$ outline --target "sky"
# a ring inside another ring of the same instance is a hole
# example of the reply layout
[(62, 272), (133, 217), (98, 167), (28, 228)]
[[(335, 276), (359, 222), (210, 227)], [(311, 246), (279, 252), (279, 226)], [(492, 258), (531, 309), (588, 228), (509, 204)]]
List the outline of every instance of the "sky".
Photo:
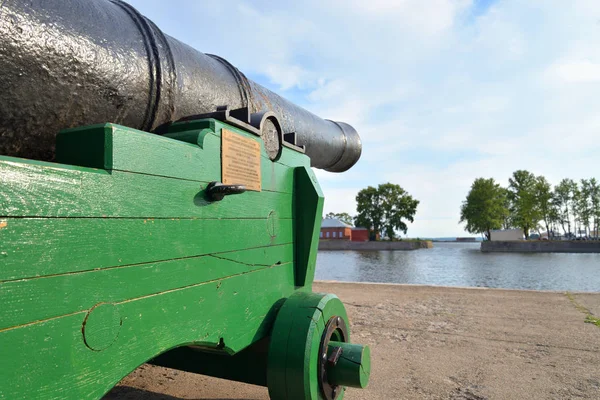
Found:
[(363, 151), (360, 161), (349, 171), (339, 174), (315, 170), (325, 195), (325, 212), (355, 212), (355, 195), (363, 188), (389, 182), (398, 184), (420, 201), (414, 223), (409, 225), (408, 237), (467, 236), (463, 225), (459, 224), (460, 205), (477, 177), (493, 178), (505, 186), (514, 170), (526, 169), (555, 183), (566, 177), (578, 180), (600, 175), (600, 8), (596, 0), (338, 0), (269, 1), (217, 0), (127, 0), (165, 32), (203, 52), (224, 57), (253, 80), (322, 117), (352, 124), (362, 137)]

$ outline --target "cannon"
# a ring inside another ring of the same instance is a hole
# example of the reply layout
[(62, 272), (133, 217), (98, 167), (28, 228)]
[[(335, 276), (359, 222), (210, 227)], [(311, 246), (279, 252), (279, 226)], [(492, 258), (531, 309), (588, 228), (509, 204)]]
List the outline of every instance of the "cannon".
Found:
[(143, 362), (267, 387), (271, 399), (342, 399), (347, 387), (365, 388), (370, 376), (370, 348), (350, 342), (350, 326), (345, 306), (334, 294), (312, 292), (324, 197), (311, 166), (338, 173), (349, 169), (360, 158), (361, 144), (357, 132), (348, 124), (321, 119), (246, 78), (240, 71), (221, 57), (203, 54), (166, 35), (127, 3), (117, 0), (4, 0), (0, 8), (0, 398), (100, 398)]

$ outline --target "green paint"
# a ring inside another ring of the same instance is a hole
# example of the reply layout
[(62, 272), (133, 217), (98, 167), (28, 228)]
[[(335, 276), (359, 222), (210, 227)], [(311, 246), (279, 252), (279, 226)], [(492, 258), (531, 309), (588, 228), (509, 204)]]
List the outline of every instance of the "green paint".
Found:
[[(210, 180), (220, 180), (220, 174), (205, 177), (205, 181), (196, 181), (121, 171), (108, 171), (85, 168), (71, 169), (60, 168), (49, 163), (34, 165), (25, 164), (6, 157), (0, 157), (0, 183), (3, 189), (0, 198), (7, 207), (5, 211), (9, 216), (50, 217), (153, 218), (193, 218), (204, 219), (227, 218), (266, 218), (273, 208), (277, 209), (281, 218), (293, 218), (292, 194), (266, 191), (260, 192), (249, 191), (238, 196), (230, 196), (219, 202), (209, 202), (206, 198), (204, 191)], [(268, 169), (264, 174), (271, 174)]]
[(314, 278), (316, 259), (318, 249), (319, 235), (324, 199), (323, 194), (315, 176), (311, 169), (307, 167), (299, 167), (295, 169), (294, 208), (296, 217), (295, 221), (296, 263), (296, 284), (300, 286), (308, 285)]
[(293, 243), (292, 220), (280, 220), (280, 234), (272, 239), (267, 230), (267, 216), (262, 219), (229, 219), (225, 220), (173, 219), (59, 218), (8, 218), (6, 227), (0, 231), (0, 253), (6, 253), (0, 271), (0, 280), (12, 280), (85, 271), (167, 260), (188, 258), (254, 248), (289, 244)]
[(233, 355), (216, 352), (200, 351), (193, 347), (181, 347), (169, 351), (151, 360), (151, 364), (205, 375), (263, 386), (267, 386), (267, 367), (268, 337), (253, 344), (247, 348)]
[[(113, 124), (105, 124), (62, 131), (57, 137), (57, 161), (61, 163), (100, 169), (134, 172), (159, 176), (205, 182), (220, 180), (221, 170), (220, 162), (207, 162), (206, 153), (220, 154), (220, 135), (223, 127), (238, 134), (257, 140), (256, 136), (214, 120), (204, 120), (182, 125), (192, 129), (184, 131), (176, 130), (173, 126), (167, 135), (160, 136)], [(286, 165), (271, 162), (262, 146), (261, 151), (263, 190), (291, 193), (293, 189), (292, 170)], [(286, 158), (293, 165), (309, 166), (308, 158), (285, 148)], [(89, 135), (91, 140), (85, 139)], [(103, 143), (105, 147), (98, 147)]]
[(328, 381), (332, 384), (360, 388), (365, 388), (369, 382), (370, 372), (370, 348), (362, 345), (331, 341), (328, 347), (328, 358), (335, 348), (341, 348), (342, 352), (337, 364), (328, 366)]
[[(267, 335), (277, 311), (276, 305), (281, 298), (288, 297), (293, 291), (293, 273), (290, 265), (282, 265), (220, 280), (202, 282), (180, 289), (117, 303), (123, 322), (117, 340), (104, 351), (92, 351), (85, 344), (82, 334), (82, 326), (88, 310), (0, 332), (0, 395), (7, 399), (20, 398), (99, 398), (120, 380), (141, 364), (171, 348), (186, 344), (195, 344), (209, 348), (217, 348), (222, 338), (227, 353), (235, 353)], [(257, 287), (257, 282), (269, 282), (263, 287)]]
[(82, 328), (82, 333), (84, 341), (87, 347), (94, 351), (103, 351), (112, 345), (117, 339), (123, 322), (118, 308), (115, 304), (105, 303), (99, 303), (90, 309), (84, 320)]
[(282, 245), (261, 248), (194, 257), (129, 265), (125, 266), (99, 269), (41, 277), (26, 278), (2, 283), (0, 287), (0, 304), (6, 305), (0, 309), (0, 330), (19, 326), (32, 321), (40, 321), (89, 309), (99, 302), (120, 302), (185, 287), (203, 281), (221, 279), (277, 265), (290, 265), (293, 261), (293, 245)]
[[(57, 164), (0, 156), (0, 382), (0, 398), (98, 398), (139, 365), (153, 359), (173, 367), (267, 386), (267, 375), (284, 374), (283, 383), (271, 382), (275, 394), (281, 384), (285, 393), (305, 393), (304, 398), (318, 399), (315, 358), (327, 314), (346, 315), (342, 304), (335, 296), (309, 294), (313, 278), (323, 197), (306, 156), (285, 147), (277, 163), (268, 159), (260, 138), (213, 119), (174, 124), (163, 137), (108, 123), (62, 131), (57, 138)], [(210, 181), (221, 181), (221, 132), (224, 127), (261, 143), (262, 192), (248, 192), (211, 203), (203, 192)], [(284, 336), (295, 346), (280, 343)]]
[[(338, 316), (348, 321), (345, 309), (341, 302), (335, 295), (303, 292), (296, 292), (285, 301), (276, 319), (270, 344), (268, 359), (267, 379), (270, 397), (274, 400), (297, 400), (322, 399), (318, 381), (318, 371), (319, 349), (326, 323), (332, 316)], [(344, 398), (342, 393), (337, 399)]]

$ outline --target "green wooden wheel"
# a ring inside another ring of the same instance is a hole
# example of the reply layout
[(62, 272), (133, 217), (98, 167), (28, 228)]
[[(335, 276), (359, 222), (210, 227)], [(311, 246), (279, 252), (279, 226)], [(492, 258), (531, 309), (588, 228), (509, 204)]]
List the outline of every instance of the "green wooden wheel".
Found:
[[(322, 385), (322, 369), (331, 353), (332, 346), (323, 348), (324, 337), (331, 345), (350, 341), (347, 314), (343, 304), (334, 294), (296, 292), (286, 300), (278, 314), (273, 329), (269, 349), (267, 375), (267, 384), (271, 400), (343, 400), (345, 385), (363, 387), (367, 385), (370, 368), (368, 347), (357, 346), (360, 368), (355, 373), (349, 370), (338, 373), (331, 373), (335, 369), (346, 369), (344, 362), (339, 362), (336, 366), (329, 364), (327, 368), (331, 376), (345, 376), (343, 382), (326, 382)], [(331, 328), (331, 321), (341, 321), (339, 329)], [(336, 388), (334, 394), (330, 392), (330, 387)], [(349, 351), (344, 357), (352, 356)], [(353, 380), (358, 384), (352, 384)]]

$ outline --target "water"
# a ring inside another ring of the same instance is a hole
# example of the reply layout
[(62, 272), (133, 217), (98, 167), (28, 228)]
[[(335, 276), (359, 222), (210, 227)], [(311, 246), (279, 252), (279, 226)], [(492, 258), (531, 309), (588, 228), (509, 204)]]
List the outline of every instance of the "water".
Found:
[(325, 280), (418, 284), (469, 287), (481, 287), (542, 290), (587, 291), (600, 292), (600, 254), (520, 253), (480, 253), (479, 243), (434, 243), (434, 248), (411, 251), (386, 251), (368, 252), (346, 251), (319, 251), (317, 260), (316, 279)]

